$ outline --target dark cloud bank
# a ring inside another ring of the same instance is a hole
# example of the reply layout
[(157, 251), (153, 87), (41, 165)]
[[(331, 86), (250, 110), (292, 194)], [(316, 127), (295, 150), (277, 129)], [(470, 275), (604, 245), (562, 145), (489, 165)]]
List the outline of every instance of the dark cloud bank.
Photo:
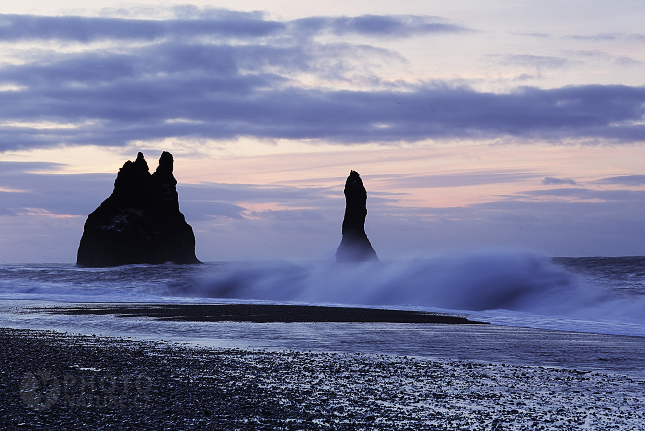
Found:
[(542, 180), (542, 184), (547, 185), (575, 185), (576, 183), (573, 179), (567, 178), (546, 177)]
[(171, 38), (184, 40), (201, 36), (255, 41), (259, 38), (271, 36), (303, 37), (326, 33), (341, 36), (354, 34), (375, 37), (406, 37), (430, 33), (462, 32), (470, 31), (463, 27), (449, 23), (438, 17), (406, 15), (385, 16), (371, 15), (364, 15), (356, 17), (311, 17), (283, 22), (265, 19), (263, 14), (212, 9), (196, 10), (194, 12), (175, 19), (157, 20), (67, 16), (0, 15), (0, 41), (55, 40), (73, 42), (87, 42), (107, 40), (125, 40), (154, 41)]
[[(213, 10), (194, 10), (184, 19), (153, 20), (11, 15), (0, 15), (0, 43), (22, 53), (21, 62), (0, 64), (0, 98), (0, 151), (51, 146), (57, 144), (119, 146), (137, 140), (172, 138), (189, 139), (233, 139), (241, 137), (323, 140), (342, 144), (413, 141), (429, 139), (517, 137), (528, 140), (607, 140), (630, 143), (644, 141), (645, 88), (619, 85), (589, 85), (547, 89), (522, 87), (508, 93), (484, 93), (465, 86), (436, 81), (415, 85), (381, 81), (368, 65), (378, 61), (406, 65), (398, 54), (373, 45), (346, 42), (356, 35), (373, 40), (464, 33), (471, 31), (436, 17), (408, 16), (312, 17), (288, 22), (272, 21), (260, 14)], [(349, 82), (357, 76), (372, 83), (369, 90), (337, 90), (328, 82)], [(320, 86), (305, 86), (297, 77), (305, 73), (320, 78)], [(72, 124), (74, 128), (31, 127), (42, 122)], [(57, 50), (35, 48), (43, 42), (64, 48)]]

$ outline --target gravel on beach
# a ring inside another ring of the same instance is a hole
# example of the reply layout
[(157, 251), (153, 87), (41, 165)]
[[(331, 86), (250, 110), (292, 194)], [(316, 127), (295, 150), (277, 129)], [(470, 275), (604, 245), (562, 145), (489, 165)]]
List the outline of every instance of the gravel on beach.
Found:
[(199, 348), (160, 341), (137, 341), (121, 338), (74, 335), (60, 332), (11, 329), (0, 329), (1, 352), (0, 429), (127, 429), (320, 430), (549, 430), (598, 429), (645, 430), (645, 381), (627, 376), (549, 367), (481, 363), (473, 361), (419, 358), (389, 355)]

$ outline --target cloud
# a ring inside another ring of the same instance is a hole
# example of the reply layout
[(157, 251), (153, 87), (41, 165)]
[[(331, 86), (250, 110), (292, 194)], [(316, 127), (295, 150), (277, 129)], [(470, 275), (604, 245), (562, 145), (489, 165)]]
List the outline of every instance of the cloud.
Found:
[(437, 33), (450, 33), (472, 31), (464, 27), (458, 25), (447, 23), (445, 19), (439, 17), (427, 16), (403, 15), (382, 16), (374, 15), (364, 15), (356, 17), (340, 17), (336, 18), (322, 17), (313, 17), (294, 20), (291, 24), (300, 31), (317, 33), (328, 32), (338, 36), (342, 36), (350, 34), (358, 34), (364, 36), (391, 37), (409, 37), (417, 35)]
[(325, 220), (324, 216), (319, 210), (307, 209), (300, 209), (298, 210), (268, 210), (257, 212), (252, 212), (250, 216), (268, 219), (273, 219), (286, 222), (299, 221), (309, 221), (316, 222)]
[(80, 215), (85, 216), (95, 209), (111, 192), (115, 175), (103, 174), (56, 174), (32, 173), (39, 168), (54, 169), (61, 165), (41, 163), (2, 162), (0, 167), (4, 169), (0, 177), (0, 189), (17, 190), (8, 192), (0, 192), (0, 213), (10, 215), (18, 215), (39, 210), (52, 215)]
[(306, 206), (313, 201), (317, 201), (328, 196), (333, 193), (329, 187), (306, 187), (284, 186), (265, 186), (248, 184), (198, 183), (200, 184), (187, 184), (181, 185), (180, 195), (183, 199), (195, 201), (213, 201), (233, 203), (245, 202), (250, 203), (277, 203), (284, 205)]
[(643, 62), (639, 60), (637, 60), (627, 56), (619, 56), (613, 61), (617, 64), (624, 66), (638, 66), (642, 64)]
[(569, 55), (581, 57), (586, 57), (605, 58), (612, 57), (612, 55), (604, 51), (596, 49), (590, 50), (570, 50), (564, 51)]
[(619, 33), (599, 33), (601, 34), (583, 35), (569, 35), (565, 37), (568, 38), (581, 40), (602, 41), (625, 40), (629, 40), (641, 42), (645, 42), (645, 35), (636, 33), (631, 34)]
[[(605, 141), (632, 143), (645, 141), (645, 86), (585, 85), (547, 89), (520, 87), (505, 93), (481, 92), (467, 86), (438, 81), (411, 84), (381, 80), (377, 74), (380, 66), (406, 62), (398, 53), (375, 46), (348, 42), (324, 43), (304, 34), (305, 21), (277, 22), (266, 20), (262, 14), (197, 10), (195, 19), (142, 20), (72, 17), (3, 16), (0, 37), (9, 42), (45, 39), (82, 42), (82, 48), (69, 51), (23, 48), (29, 52), (20, 62), (0, 64), (0, 151), (67, 145), (123, 146), (136, 142), (174, 138), (186, 141), (231, 140), (244, 137), (329, 142), (342, 144), (415, 142), (430, 139), (492, 139), (514, 137), (527, 141)], [(312, 17), (313, 31), (390, 37), (449, 31), (438, 18), (393, 15), (331, 18)], [(562, 68), (567, 60), (556, 57), (512, 56), (506, 60), (542, 68)], [(98, 40), (111, 40), (114, 45), (85, 43)]]
[(626, 56), (616, 56), (600, 50), (595, 49), (593, 50), (570, 50), (566, 51), (567, 54), (578, 57), (587, 58), (594, 58), (598, 59), (609, 60), (616, 64), (623, 66), (638, 66), (642, 64), (642, 61)]
[(430, 16), (400, 15), (381, 16), (377, 15), (364, 15), (356, 17), (311, 17), (285, 22), (269, 20), (260, 12), (239, 12), (227, 10), (206, 8), (208, 9), (194, 9), (188, 13), (182, 13), (182, 9), (174, 9), (180, 17), (167, 19), (147, 19), (65, 16), (5, 15), (0, 15), (0, 41), (9, 42), (43, 40), (86, 42), (123, 40), (154, 41), (165, 39), (192, 39), (202, 37), (216, 38), (253, 39), (275, 36), (299, 37), (323, 33), (330, 33), (340, 36), (351, 34), (373, 37), (410, 37), (424, 34), (461, 32), (468, 31), (465, 27), (448, 23), (445, 19)]
[(637, 186), (645, 184), (645, 175), (625, 175), (621, 176), (607, 177), (596, 181), (597, 183), (604, 184), (611, 184), (631, 186)]
[(5, 178), (11, 178), (13, 175), (18, 174), (40, 171), (54, 171), (59, 169), (65, 165), (49, 162), (16, 162), (0, 161), (0, 181), (6, 182)]
[(576, 183), (573, 179), (567, 178), (546, 177), (542, 180), (542, 184), (547, 185), (562, 185), (567, 184), (572, 185), (576, 185)]
[(261, 15), (248, 13), (221, 11), (207, 19), (193, 19), (189, 20), (179, 19), (155, 20), (102, 18), (98, 17), (63, 16), (5, 15), (0, 15), (0, 41), (14, 42), (18, 41), (45, 40), (88, 42), (107, 40), (128, 40), (151, 41), (167, 38), (190, 38), (202, 36), (221, 37), (254, 38), (267, 36), (276, 31), (283, 31), (286, 27), (284, 23), (264, 20)]
[(214, 217), (224, 217), (232, 219), (243, 219), (243, 212), (247, 210), (243, 207), (229, 203), (203, 200), (187, 200), (182, 197), (180, 200), (180, 209), (188, 221), (195, 221), (208, 220)]
[(384, 183), (388, 188), (396, 189), (417, 188), (438, 188), (461, 187), (494, 184), (520, 182), (539, 177), (539, 174), (506, 170), (492, 170), (490, 171), (466, 172), (443, 174), (421, 175), (412, 176), (397, 174), (366, 176), (370, 181), (377, 181), (382, 184)]
[(550, 56), (522, 55), (505, 55), (503, 59), (502, 63), (508, 65), (512, 65), (534, 67), (539, 70), (544, 69), (560, 69), (568, 65), (571, 61), (566, 58)]
[(538, 32), (522, 31), (511, 31), (508, 33), (515, 35), (532, 37), (541, 38), (548, 38), (552, 37), (552, 35), (547, 33)]
[(517, 197), (524, 196), (543, 198), (555, 197), (560, 198), (573, 198), (579, 200), (583, 200), (603, 202), (645, 202), (645, 192), (637, 190), (596, 190), (579, 187), (563, 188), (540, 190), (535, 190), (527, 191), (516, 194)]
[[(182, 139), (231, 139), (242, 137), (325, 140), (340, 143), (417, 141), (427, 139), (518, 137), (558, 141), (569, 139), (608, 139), (620, 142), (641, 142), (645, 140), (645, 126), (638, 124), (644, 118), (645, 88), (613, 85), (572, 86), (548, 90), (526, 87), (504, 94), (482, 93), (467, 87), (456, 87), (434, 83), (409, 91), (384, 90), (364, 91), (308, 89), (285, 85), (283, 79), (265, 74), (235, 74), (235, 66), (221, 58), (219, 63), (196, 62), (193, 68), (179, 50), (174, 60), (142, 57), (134, 59), (84, 58), (81, 64), (71, 61), (53, 65), (14, 66), (0, 71), (0, 79), (21, 86), (26, 90), (0, 92), (0, 113), (7, 122), (36, 122), (41, 121), (75, 123), (73, 128), (34, 128), (6, 125), (0, 128), (0, 149), (5, 150), (40, 147), (62, 144), (75, 145), (91, 144), (107, 146), (125, 145), (134, 140), (150, 140), (174, 137)], [(160, 62), (167, 62), (166, 73), (138, 72)], [(183, 64), (186, 71), (172, 70)], [(111, 69), (104, 73), (97, 65)]]
[(563, 188), (540, 190), (536, 190), (526, 191), (519, 193), (520, 195), (538, 197), (573, 197), (581, 199), (591, 199), (598, 196), (594, 191), (584, 188), (577, 188), (570, 187), (568, 188)]

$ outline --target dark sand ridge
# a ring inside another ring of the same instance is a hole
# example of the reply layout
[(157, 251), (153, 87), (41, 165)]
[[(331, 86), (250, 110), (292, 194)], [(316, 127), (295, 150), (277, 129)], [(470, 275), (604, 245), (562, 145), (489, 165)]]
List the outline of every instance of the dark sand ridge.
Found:
[(232, 349), (199, 349), (159, 342), (144, 342), (105, 337), (77, 336), (50, 331), (0, 329), (0, 365), (0, 429), (103, 429), (342, 430), (537, 430), (606, 429), (641, 430), (645, 419), (645, 381), (624, 376), (567, 369), (480, 363), (469, 361), (418, 359), (399, 356), (322, 353), (292, 351), (272, 352)]
[(271, 322), (345, 322), (364, 323), (371, 322), (394, 323), (427, 323), (450, 324), (482, 324), (486, 322), (471, 321), (463, 317), (444, 314), (414, 311), (362, 308), (318, 306), (295, 305), (251, 304), (150, 304), (143, 305), (129, 304), (109, 305), (93, 304), (71, 307), (62, 307), (32, 308), (33, 311), (70, 315), (104, 315), (111, 314), (121, 317), (148, 317), (172, 321), (217, 322), (223, 321), (264, 323)]

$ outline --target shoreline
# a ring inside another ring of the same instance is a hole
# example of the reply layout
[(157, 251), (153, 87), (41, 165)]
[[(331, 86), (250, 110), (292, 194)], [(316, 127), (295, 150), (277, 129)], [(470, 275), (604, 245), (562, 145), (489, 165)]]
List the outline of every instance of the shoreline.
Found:
[[(279, 308), (269, 307), (273, 311), (284, 309), (302, 314), (302, 310), (324, 310), (316, 317), (325, 317), (325, 321), (313, 321), (314, 313), (304, 313), (308, 319), (286, 322), (284, 318), (268, 321), (266, 312), (257, 324), (245, 313), (238, 313), (250, 304), (232, 304), (238, 315), (221, 312), (230, 309), (230, 305), (199, 304), (85, 303), (33, 303), (11, 304), (0, 312), (0, 327), (56, 331), (149, 341), (157, 340), (187, 344), (200, 348), (282, 351), (287, 350), (405, 356), (430, 359), (458, 359), (483, 362), (573, 368), (582, 370), (624, 374), (636, 378), (645, 378), (642, 360), (645, 355), (645, 337), (613, 335), (492, 324), (392, 323), (371, 319), (328, 319), (328, 311), (348, 310), (342, 308), (283, 305)], [(388, 310), (357, 308), (358, 317), (367, 312), (387, 317)], [(403, 312), (402, 316), (436, 319), (437, 315), (430, 313)], [(266, 304), (250, 305), (255, 311), (267, 309)], [(221, 313), (213, 319), (211, 313), (214, 305)]]
[(276, 351), (198, 348), (155, 341), (135, 341), (122, 338), (73, 335), (68, 333), (1, 328), (3, 385), (0, 421), (5, 429), (102, 427), (109, 429), (159, 429), (171, 427), (186, 429), (415, 429), (431, 427), (438, 430), (459, 429), (481, 430), (502, 429), (569, 429), (586, 426), (597, 430), (616, 425), (624, 430), (639, 429), (645, 421), (645, 381), (627, 376), (563, 368), (485, 363), (465, 360), (411, 358), (407, 356), (312, 352), (292, 350)]

